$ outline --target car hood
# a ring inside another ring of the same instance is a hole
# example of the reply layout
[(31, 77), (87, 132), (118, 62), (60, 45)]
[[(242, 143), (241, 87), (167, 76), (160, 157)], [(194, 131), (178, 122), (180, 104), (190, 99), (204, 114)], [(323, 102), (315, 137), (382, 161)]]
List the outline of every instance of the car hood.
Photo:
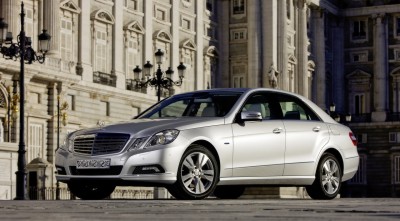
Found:
[(196, 128), (212, 126), (224, 124), (225, 120), (224, 118), (210, 117), (182, 117), (180, 118), (175, 118), (153, 119), (135, 119), (130, 121), (113, 124), (97, 128), (84, 129), (76, 132), (75, 136), (76, 135), (98, 133), (123, 133), (130, 134), (134, 137), (141, 137), (150, 136), (160, 131), (168, 129), (177, 129), (181, 131)]

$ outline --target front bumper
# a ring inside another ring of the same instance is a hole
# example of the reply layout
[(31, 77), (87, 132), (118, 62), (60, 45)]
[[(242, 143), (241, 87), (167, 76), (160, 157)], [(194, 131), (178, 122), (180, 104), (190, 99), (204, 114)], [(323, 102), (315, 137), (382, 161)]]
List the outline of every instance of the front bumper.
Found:
[[(185, 145), (178, 145), (174, 141), (175, 145), (170, 145), (148, 148), (150, 149), (129, 152), (125, 151), (119, 154), (95, 156), (82, 155), (61, 149), (56, 152), (56, 166), (57, 170), (56, 179), (61, 182), (79, 181), (80, 180), (95, 181), (99, 180), (109, 182), (115, 182), (119, 185), (127, 185), (137, 183), (161, 185), (166, 184), (173, 184), (176, 180), (179, 162), (185, 149)], [(76, 169), (78, 159), (79, 160), (89, 160), (92, 159), (110, 159), (110, 169)], [(146, 166), (146, 170), (142, 169)], [(153, 170), (150, 168), (158, 168)]]

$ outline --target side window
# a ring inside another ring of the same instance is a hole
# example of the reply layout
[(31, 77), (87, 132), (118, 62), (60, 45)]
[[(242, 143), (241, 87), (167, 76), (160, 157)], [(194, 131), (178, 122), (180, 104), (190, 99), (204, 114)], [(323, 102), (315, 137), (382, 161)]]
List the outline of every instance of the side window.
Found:
[(279, 107), (279, 104), (274, 101), (271, 97), (266, 94), (254, 94), (248, 99), (242, 109), (242, 111), (253, 111), (261, 113), (262, 118), (266, 120), (281, 119), (282, 117), (282, 113)]
[(297, 98), (287, 95), (279, 94), (281, 95), (276, 96), (283, 114), (283, 119), (290, 120), (307, 120), (318, 121), (320, 120), (316, 114), (303, 102)]

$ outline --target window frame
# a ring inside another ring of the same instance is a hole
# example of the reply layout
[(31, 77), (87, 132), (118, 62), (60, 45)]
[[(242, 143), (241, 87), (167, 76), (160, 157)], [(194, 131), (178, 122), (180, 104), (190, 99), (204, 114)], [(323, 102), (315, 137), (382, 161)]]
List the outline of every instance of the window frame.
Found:
[[(366, 18), (357, 18), (359, 19), (355, 19), (351, 20), (351, 29), (350, 35), (351, 41), (356, 43), (360, 43), (368, 41), (368, 32), (369, 34), (368, 25), (368, 19)], [(354, 30), (356, 29), (356, 23), (358, 23), (358, 30)], [(364, 26), (361, 25), (361, 23), (364, 23)], [(361, 31), (364, 31), (365, 34), (362, 35), (363, 32)], [(364, 30), (361, 28), (364, 27)]]

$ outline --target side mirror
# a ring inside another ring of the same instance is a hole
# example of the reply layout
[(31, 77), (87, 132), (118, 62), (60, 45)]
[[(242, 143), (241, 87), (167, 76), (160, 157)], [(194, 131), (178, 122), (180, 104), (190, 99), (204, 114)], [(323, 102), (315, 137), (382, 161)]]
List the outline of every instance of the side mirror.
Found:
[(242, 111), (241, 114), (241, 120), (246, 121), (262, 121), (262, 117), (260, 112), (252, 111)]

